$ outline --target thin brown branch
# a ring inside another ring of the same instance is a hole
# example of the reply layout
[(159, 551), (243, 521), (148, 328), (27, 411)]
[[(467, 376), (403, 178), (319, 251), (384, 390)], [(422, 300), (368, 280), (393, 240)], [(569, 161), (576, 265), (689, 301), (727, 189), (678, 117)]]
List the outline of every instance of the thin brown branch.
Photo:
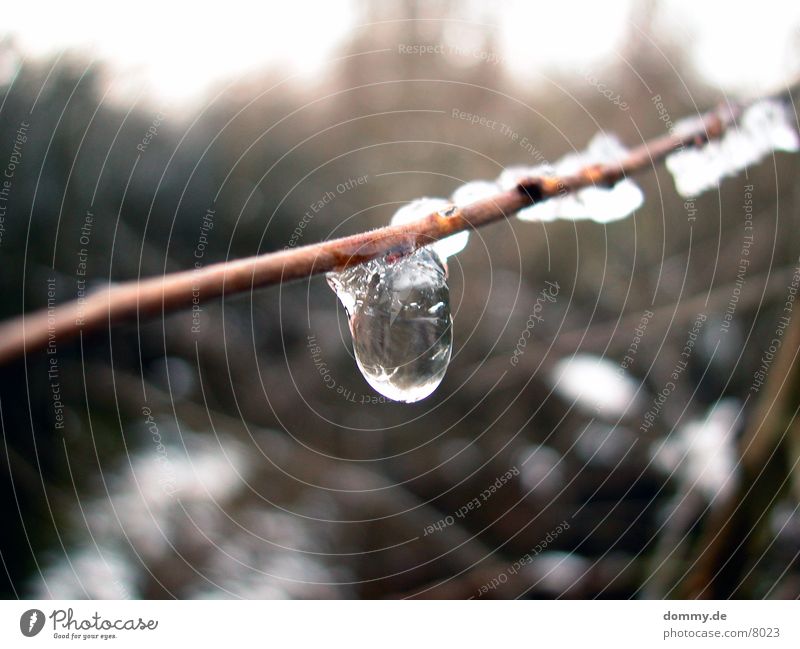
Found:
[(670, 134), (650, 141), (630, 151), (621, 163), (592, 165), (571, 176), (559, 177), (532, 177), (520, 182), (517, 187), (459, 209), (448, 215), (434, 213), (413, 223), (383, 227), (367, 232), (292, 249), (211, 265), (201, 269), (171, 273), (156, 278), (119, 284), (88, 296), (81, 305), (76, 301), (16, 318), (0, 325), (0, 364), (47, 346), (49, 340), (63, 341), (82, 332), (86, 334), (127, 320), (144, 319), (191, 306), (193, 301), (210, 299), (356, 265), (388, 253), (404, 254), (460, 231), (475, 229), (501, 220), (533, 204), (595, 185), (612, 186), (623, 178), (652, 167), (673, 152), (684, 147), (700, 146), (709, 140), (719, 138), (734, 121), (741, 107), (727, 105), (705, 114), (694, 132), (683, 135)]

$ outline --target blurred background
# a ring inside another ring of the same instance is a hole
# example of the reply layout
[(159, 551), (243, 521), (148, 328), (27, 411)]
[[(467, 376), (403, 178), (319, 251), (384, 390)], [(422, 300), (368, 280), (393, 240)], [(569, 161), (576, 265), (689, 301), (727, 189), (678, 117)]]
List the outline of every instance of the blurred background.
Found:
[[(792, 308), (800, 264), (798, 158), (781, 152), (691, 201), (679, 196), (663, 166), (636, 177), (646, 201), (631, 218), (607, 225), (591, 222), (501, 223), (472, 234), (468, 248), (449, 262), (455, 352), (444, 382), (430, 398), (412, 405), (392, 403), (371, 390), (357, 370), (343, 311), (322, 277), (202, 303), (194, 309), (53, 345), (0, 368), (0, 508), (0, 594), (7, 598), (305, 598), (800, 597), (800, 504), (797, 353), (800, 327)], [(507, 166), (540, 164), (583, 149), (596, 132), (614, 133), (628, 147), (664, 133), (671, 123), (722, 103), (784, 88), (800, 73), (800, 4), (788, 2), (412, 2), (352, 2), (226, 3), (207, 10), (146, 1), (123, 9), (107, 3), (20, 3), (4, 8), (0, 46), (0, 292), (2, 318), (76, 299), (103, 285), (300, 245), (385, 225), (400, 206), (420, 196), (448, 196), (465, 181), (495, 178)]]

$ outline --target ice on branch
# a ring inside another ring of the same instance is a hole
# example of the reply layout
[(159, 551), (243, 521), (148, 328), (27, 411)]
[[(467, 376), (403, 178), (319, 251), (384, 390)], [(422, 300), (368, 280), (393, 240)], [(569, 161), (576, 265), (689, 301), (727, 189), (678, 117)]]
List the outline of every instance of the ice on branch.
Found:
[[(666, 165), (673, 177), (677, 191), (684, 197), (692, 197), (717, 186), (723, 178), (735, 175), (749, 166), (755, 164), (774, 151), (796, 152), (800, 147), (795, 114), (785, 102), (772, 99), (766, 99), (753, 104), (744, 111), (738, 123), (731, 126), (721, 139), (708, 142), (702, 148), (686, 147), (667, 157)], [(676, 122), (674, 131), (677, 136), (698, 131), (703, 121), (697, 116)]]
[[(598, 186), (587, 187), (574, 193), (543, 201), (519, 212), (518, 218), (525, 221), (552, 221), (557, 219), (576, 220), (592, 220), (603, 224), (626, 218), (643, 204), (643, 195), (639, 187), (630, 179), (624, 179), (612, 187)], [(509, 189), (517, 185), (523, 178), (533, 176), (566, 176), (577, 173), (586, 166), (596, 164), (611, 164), (621, 162), (627, 152), (615, 136), (598, 132), (590, 142), (585, 151), (567, 155), (553, 165), (541, 165), (533, 167), (511, 167), (500, 175), (498, 182), (502, 188)]]
[(546, 164), (534, 166), (524, 166), (518, 165), (505, 168), (498, 177), (497, 183), (501, 190), (506, 191), (513, 189), (525, 178), (536, 176), (551, 176), (555, 175), (555, 169), (552, 165)]
[[(417, 199), (399, 209), (391, 219), (391, 225), (401, 225), (418, 220), (435, 212), (445, 213), (454, 203), (443, 198), (426, 198)], [(467, 245), (469, 238), (469, 231), (463, 231), (435, 242), (429, 246), (433, 250), (445, 261), (450, 257), (462, 251)]]

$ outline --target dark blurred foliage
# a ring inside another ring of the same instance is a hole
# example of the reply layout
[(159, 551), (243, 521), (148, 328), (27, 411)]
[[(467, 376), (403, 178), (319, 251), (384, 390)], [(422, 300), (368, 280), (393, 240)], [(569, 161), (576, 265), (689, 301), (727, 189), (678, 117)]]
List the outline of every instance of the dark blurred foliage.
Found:
[[(681, 494), (679, 483), (652, 464), (649, 449), (675, 427), (702, 416), (721, 397), (745, 398), (798, 256), (797, 159), (781, 154), (697, 199), (697, 221), (689, 229), (686, 208), (663, 167), (638, 178), (647, 200), (635, 217), (606, 226), (589, 222), (503, 223), (474, 233), (468, 249), (450, 262), (456, 348), (445, 382), (430, 399), (414, 405), (383, 403), (368, 387), (353, 364), (344, 315), (321, 277), (202, 304), (199, 334), (188, 311), (58, 345), (56, 354), (65, 412), (64, 430), (55, 427), (48, 354), (36, 352), (0, 371), (3, 437), (0, 593), (6, 596), (48, 595), (42, 571), (54, 593), (96, 596), (196, 596), (397, 597), (423, 590), (426, 596), (470, 597), (567, 521), (569, 525), (533, 563), (484, 596), (581, 597), (677, 596), (710, 509), (694, 506), (665, 576), (657, 570), (664, 520)], [(76, 56), (23, 66), (11, 87), (2, 88), (0, 160), (6, 160), (22, 121), (31, 123), (14, 179), (0, 252), (1, 316), (47, 307), (47, 280), (54, 277), (59, 302), (76, 297), (79, 250), (87, 248), (89, 287), (193, 267), (207, 209), (215, 209), (202, 264), (282, 249), (311, 204), (331, 190), (337, 197), (308, 222), (299, 244), (384, 225), (401, 203), (422, 196), (447, 196), (464, 181), (496, 177), (505, 165), (537, 162), (512, 139), (450, 116), (454, 108), (505, 122), (552, 160), (583, 147), (597, 130), (609, 130), (630, 146), (665, 130), (650, 98), (658, 92), (675, 120), (723, 99), (694, 78), (675, 50), (658, 55), (643, 33), (632, 30), (624, 53), (636, 70), (611, 63), (591, 69), (631, 106), (623, 112), (577, 74), (523, 84), (498, 64), (469, 64), (455, 56), (399, 56), (397, 43), (441, 43), (441, 24), (394, 22), (358, 31), (322, 80), (284, 80), (278, 70), (232, 84), (193, 112), (164, 109), (164, 121), (143, 153), (136, 149), (162, 107), (144, 100), (128, 106), (102, 98), (106, 71)], [(744, 297), (720, 349), (701, 345), (652, 432), (641, 436), (637, 411), (628, 421), (592, 416), (552, 393), (546, 378), (555, 361), (580, 350), (620, 362), (645, 309), (657, 311), (631, 369), (646, 404), (663, 386), (698, 311), (723, 314), (735, 280), (742, 241), (743, 185), (754, 184), (755, 242)], [(725, 588), (742, 596), (799, 596), (796, 501), (783, 486), (772, 503), (793, 522), (781, 528), (759, 527), (744, 569)], [(144, 407), (150, 408), (167, 449), (202, 448), (219, 460), (230, 443), (243, 461), (174, 471), (223, 473), (244, 466), (233, 487), (196, 493), (184, 485), (174, 499), (131, 475), (157, 459)], [(52, 567), (111, 539), (130, 579), (115, 592), (99, 591), (86, 564), (73, 565), (83, 592)], [(508, 360), (545, 280), (558, 281), (561, 290), (516, 368)], [(521, 470), (480, 508), (427, 536), (425, 528), (451, 516), (514, 466)], [(336, 387), (327, 387), (307, 347), (312, 334)], [(629, 452), (591, 455), (607, 431)], [(95, 216), (88, 246), (79, 242), (87, 210)], [(365, 174), (369, 182), (340, 194), (335, 186)], [(581, 438), (591, 418), (595, 438)], [(497, 49), (487, 31), (484, 50)], [(521, 464), (537, 446), (536, 461)], [(383, 48), (382, 54), (346, 56)]]

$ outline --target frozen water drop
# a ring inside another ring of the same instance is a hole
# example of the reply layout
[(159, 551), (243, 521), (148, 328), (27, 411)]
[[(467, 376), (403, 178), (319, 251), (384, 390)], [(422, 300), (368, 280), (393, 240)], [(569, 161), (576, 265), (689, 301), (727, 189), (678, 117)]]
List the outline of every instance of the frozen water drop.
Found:
[(411, 403), (429, 396), (438, 386), (443, 378), (450, 360), (452, 347), (452, 322), (445, 268), (438, 254), (427, 246), (396, 260), (377, 259), (327, 276), (328, 281), (347, 311), (356, 361), (367, 382), (381, 394), (392, 400)]
[[(453, 203), (443, 198), (421, 198), (413, 201), (398, 210), (392, 218), (391, 225), (400, 225), (420, 219), (434, 212), (438, 212), (445, 216), (449, 216), (448, 211), (453, 207)], [(469, 231), (463, 231), (440, 240), (429, 246), (445, 261), (450, 257), (460, 252), (466, 247), (469, 237)]]

